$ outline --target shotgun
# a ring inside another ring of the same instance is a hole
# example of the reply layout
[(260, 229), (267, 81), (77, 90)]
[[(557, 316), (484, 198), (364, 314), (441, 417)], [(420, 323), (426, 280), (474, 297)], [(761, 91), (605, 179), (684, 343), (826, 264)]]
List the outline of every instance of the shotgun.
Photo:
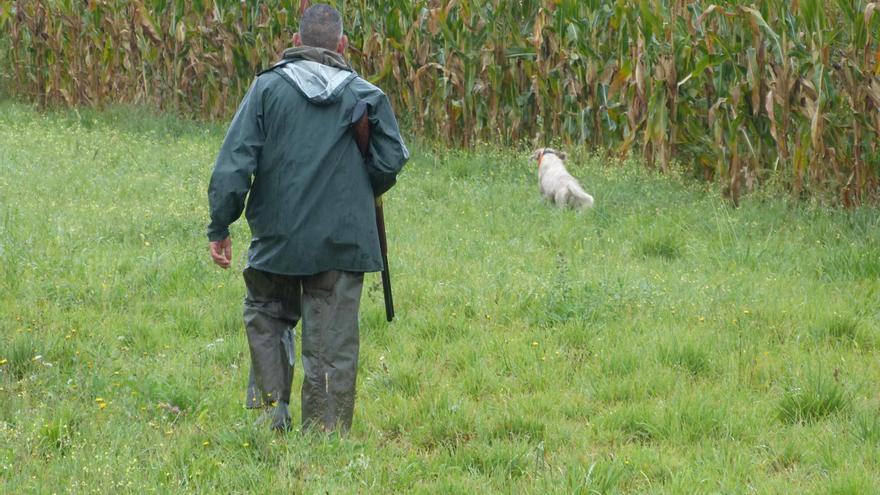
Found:
[[(388, 322), (392, 321), (394, 317), (393, 299), (387, 253), (387, 242), (382, 201), (380, 196), (375, 198), (375, 214), (383, 267), (381, 275), (386, 316)], [(354, 133), (355, 139), (366, 164), (372, 159), (369, 151), (370, 137), (370, 125), (367, 111), (368, 107), (365, 101), (359, 100), (353, 111), (350, 124)]]

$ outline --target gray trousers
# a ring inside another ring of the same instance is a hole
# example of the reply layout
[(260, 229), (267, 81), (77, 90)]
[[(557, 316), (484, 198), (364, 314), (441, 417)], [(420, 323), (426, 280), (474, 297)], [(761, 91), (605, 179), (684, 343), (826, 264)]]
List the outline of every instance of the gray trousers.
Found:
[(309, 276), (293, 276), (274, 274), (247, 267), (243, 273), (247, 290), (244, 306), (244, 319), (250, 351), (251, 365), (246, 404), (249, 408), (268, 407), (280, 402), (285, 408), (289, 404), (295, 358), (294, 329), (298, 321), (302, 318), (302, 333), (301, 340), (304, 377), (301, 394), (302, 425), (304, 430), (317, 427), (325, 431), (340, 429), (345, 432), (350, 428), (353, 415), (359, 347), (358, 312), (363, 283), (363, 273), (329, 271)]

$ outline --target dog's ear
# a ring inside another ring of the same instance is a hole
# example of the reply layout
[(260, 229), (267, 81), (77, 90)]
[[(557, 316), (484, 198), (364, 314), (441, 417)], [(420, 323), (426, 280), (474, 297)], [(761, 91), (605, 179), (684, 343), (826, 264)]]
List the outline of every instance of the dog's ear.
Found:
[(562, 160), (566, 160), (567, 156), (566, 152), (558, 151), (556, 153), (558, 157)]
[(532, 154), (529, 158), (532, 160), (536, 160), (540, 157), (544, 150), (544, 148), (537, 148)]

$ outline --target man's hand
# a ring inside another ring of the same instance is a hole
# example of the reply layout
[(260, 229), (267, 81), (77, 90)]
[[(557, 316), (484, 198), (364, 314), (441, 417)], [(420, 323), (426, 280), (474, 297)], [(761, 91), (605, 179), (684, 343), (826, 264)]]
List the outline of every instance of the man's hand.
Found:
[(216, 264), (225, 269), (230, 267), (232, 255), (232, 247), (231, 238), (228, 237), (220, 241), (211, 241), (209, 244), (210, 253), (213, 260)]

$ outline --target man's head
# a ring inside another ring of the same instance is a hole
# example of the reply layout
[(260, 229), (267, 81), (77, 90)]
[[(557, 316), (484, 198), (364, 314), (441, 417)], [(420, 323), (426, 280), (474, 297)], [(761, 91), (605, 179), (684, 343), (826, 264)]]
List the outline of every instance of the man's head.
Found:
[(301, 19), (299, 32), (294, 35), (294, 44), (298, 46), (304, 45), (323, 48), (343, 53), (349, 41), (343, 33), (342, 18), (338, 11), (326, 4), (317, 4), (306, 9)]

